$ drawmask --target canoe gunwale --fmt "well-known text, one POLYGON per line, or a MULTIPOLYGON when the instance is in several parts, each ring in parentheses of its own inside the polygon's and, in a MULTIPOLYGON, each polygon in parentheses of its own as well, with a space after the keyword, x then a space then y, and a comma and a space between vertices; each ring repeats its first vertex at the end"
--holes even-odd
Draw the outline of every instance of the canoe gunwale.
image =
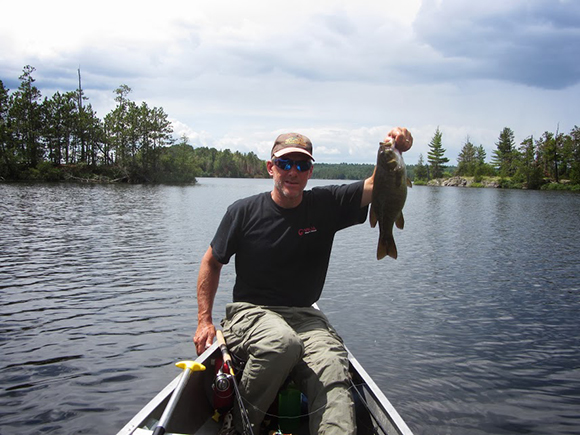
MULTIPOLYGON (((388 419, 391 425, 395 428, 395 433, 383 427, 379 417, 374 414, 371 409, 367 408, 372 419, 379 425, 382 432, 389 435, 393 433, 401 435, 414 435, 395 408, 370 376, 351 352, 347 349, 349 361, 353 370, 362 380, 365 388, 371 395, 374 403, 379 404, 384 412, 384 416, 388 419)), ((355 383, 356 392, 360 394, 359 389, 355 383)), ((361 397, 362 401, 366 401, 366 399, 361 397)))
MULTIPOLYGON (((348 357, 353 378, 354 394, 358 394, 360 399, 368 413, 368 423, 376 429, 359 427, 359 434, 371 433, 385 435, 414 435, 410 429, 394 407, 355 357, 347 348, 348 357)), ((168 402, 180 379, 180 375, 178 375, 152 399, 119 431, 116 435, 150 434, 152 429, 144 430, 143 426, 148 422, 152 421, 152 415, 163 409, 163 402, 168 402)), ((201 355, 195 361, 205 365, 211 364, 211 360, 219 351, 217 341, 201 355)), ((202 433, 214 433, 205 431, 202 433)), ((197 372, 201 374, 206 372, 197 372)))
MULTIPOLYGON (((152 399, 116 434, 119 435, 132 435, 138 428, 142 426, 151 415, 163 402, 168 400, 173 392, 176 388, 180 379, 181 375, 180 373, 152 399)), ((218 343, 216 342, 206 350, 203 354, 198 357, 195 361, 204 364, 218 349, 218 343)))

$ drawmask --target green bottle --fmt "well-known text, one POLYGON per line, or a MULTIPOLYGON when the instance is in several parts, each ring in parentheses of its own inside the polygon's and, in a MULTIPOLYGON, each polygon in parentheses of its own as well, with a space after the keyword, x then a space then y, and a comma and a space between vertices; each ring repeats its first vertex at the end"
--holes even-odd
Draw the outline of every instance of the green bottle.
POLYGON ((280 390, 278 398, 278 403, 279 425, 282 432, 286 434, 296 432, 300 426, 301 400, 301 393, 294 382, 289 382, 284 388, 280 390))

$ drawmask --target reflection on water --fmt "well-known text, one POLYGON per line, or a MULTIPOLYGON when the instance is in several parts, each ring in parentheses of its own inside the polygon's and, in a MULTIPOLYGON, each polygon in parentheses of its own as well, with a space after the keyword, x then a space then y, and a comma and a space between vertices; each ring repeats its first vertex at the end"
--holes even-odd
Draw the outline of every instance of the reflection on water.
MULTIPOLYGON (((580 341, 579 217, 580 196, 567 193, 413 187, 405 207, 406 229, 394 231, 400 259, 375 260, 377 233, 367 223, 344 231, 337 236, 326 287, 320 304, 349 345, 416 434, 502 434, 533 433, 570 434, 580 432, 580 341)), ((203 179, 199 185, 187 187, 0 184, 0 355, 0 433, 113 434, 177 373, 172 362, 195 356, 191 336, 195 327, 197 266, 228 204, 237 198, 269 189, 270 180, 225 180, 203 179)), ((233 282, 233 266, 225 266, 214 318, 220 319, 233 282)))

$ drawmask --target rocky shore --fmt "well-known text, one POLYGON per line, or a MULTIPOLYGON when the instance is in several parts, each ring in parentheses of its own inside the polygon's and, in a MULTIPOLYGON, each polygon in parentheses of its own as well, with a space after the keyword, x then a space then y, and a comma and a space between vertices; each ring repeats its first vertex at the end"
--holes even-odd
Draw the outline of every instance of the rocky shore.
POLYGON ((477 183, 474 181, 474 177, 464 177, 456 176, 449 178, 442 178, 430 180, 427 184, 429 186, 470 187, 481 187, 500 188, 501 186, 497 180, 486 178, 477 183))
MULTIPOLYGON (((430 186, 443 187, 460 187, 483 188, 528 189, 529 189, 528 183, 514 182, 509 179, 502 179, 498 177, 483 177, 475 181, 474 177, 470 177, 454 176, 455 177, 434 179, 427 182, 417 183, 430 186)), ((545 190, 562 190, 580 192, 580 184, 571 184, 570 180, 560 180, 557 182, 547 179, 543 179, 536 189, 545 190)))

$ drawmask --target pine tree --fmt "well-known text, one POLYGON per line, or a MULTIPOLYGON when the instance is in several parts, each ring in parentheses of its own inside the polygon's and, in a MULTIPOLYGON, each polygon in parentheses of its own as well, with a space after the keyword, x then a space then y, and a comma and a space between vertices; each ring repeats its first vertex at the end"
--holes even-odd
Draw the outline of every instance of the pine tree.
POLYGON ((500 176, 507 177, 514 175, 516 167, 517 151, 514 147, 514 133, 510 128, 505 127, 500 134, 498 141, 496 144, 496 149, 493 153, 493 163, 499 171, 500 176))
POLYGON ((531 136, 522 142, 519 149, 521 154, 521 159, 514 177, 523 181, 524 181, 529 189, 536 189, 540 187, 542 180, 542 172, 536 159, 536 146, 535 148, 533 137, 531 136))
POLYGON ((40 141, 42 124, 40 103, 41 93, 33 84, 35 80, 32 75, 36 69, 28 64, 23 70, 23 74, 19 77, 21 84, 18 89, 11 97, 11 102, 9 118, 12 124, 12 128, 13 138, 18 149, 19 156, 18 160, 28 168, 35 168, 42 160, 44 156, 44 150, 40 141))
POLYGON ((9 118, 10 99, 7 88, 5 88, 2 80, 0 80, 0 179, 6 177, 15 178, 16 170, 16 151, 14 148, 14 143, 11 137, 9 118))
POLYGON ((481 166, 485 164, 485 160, 487 156, 487 154, 482 144, 476 149, 476 160, 477 166, 481 166))
POLYGON ((570 173, 570 179, 573 184, 580 184, 580 127, 574 126, 570 134, 571 142, 572 140, 572 149, 571 153, 572 155, 572 159, 570 173))
POLYGON ((476 159, 477 149, 470 141, 469 137, 467 137, 466 142, 463 147, 458 157, 458 165, 456 173, 458 175, 469 176, 473 176, 475 171, 477 162, 476 159))
POLYGON ((439 127, 438 127, 429 145, 430 150, 427 155, 430 169, 430 179, 441 178, 445 169, 444 163, 450 162, 448 158, 444 157, 446 150, 442 146, 442 134, 440 131, 439 127))
POLYGON ((418 162, 415 168, 415 177, 414 175, 415 180, 420 180, 427 181, 429 175, 428 168, 424 163, 424 159, 422 153, 419 156, 418 162))

